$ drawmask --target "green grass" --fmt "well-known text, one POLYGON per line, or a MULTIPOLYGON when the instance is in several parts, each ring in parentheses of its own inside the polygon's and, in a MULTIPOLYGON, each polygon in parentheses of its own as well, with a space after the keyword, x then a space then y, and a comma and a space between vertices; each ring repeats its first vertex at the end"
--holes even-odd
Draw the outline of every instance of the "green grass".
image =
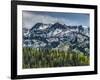
POLYGON ((55 50, 49 50, 41 49, 27 48, 23 48, 23 67, 24 69, 31 68, 38 68, 53 67, 57 67, 72 66, 82 66, 89 65, 89 56, 83 55, 85 54, 79 51, 73 51, 69 50, 65 51, 55 50))

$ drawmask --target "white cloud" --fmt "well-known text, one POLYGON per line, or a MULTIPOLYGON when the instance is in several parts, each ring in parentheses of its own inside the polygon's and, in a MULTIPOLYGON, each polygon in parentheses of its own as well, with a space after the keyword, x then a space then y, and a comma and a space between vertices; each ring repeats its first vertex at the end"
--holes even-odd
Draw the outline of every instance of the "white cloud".
POLYGON ((36 24, 36 23, 40 22, 48 24, 48 23, 52 23, 59 22, 64 24, 65 23, 70 21, 63 19, 65 18, 59 18, 46 15, 44 15, 33 13, 27 12, 23 12, 23 20, 22 18, 23 22, 23 27, 30 28, 36 24))
POLYGON ((79 21, 66 18, 66 19, 62 17, 53 17, 48 15, 42 14, 44 13, 40 14, 37 14, 33 12, 31 12, 23 11, 23 18, 22 16, 23 20, 22 18, 23 22, 22 20, 23 24, 23 27, 30 28, 32 28, 35 24, 40 22, 41 23, 49 24, 52 23, 52 24, 58 22, 63 23, 61 24, 72 25, 80 25, 80 24, 84 26, 86 25, 82 24, 82 22, 80 23, 79 21))

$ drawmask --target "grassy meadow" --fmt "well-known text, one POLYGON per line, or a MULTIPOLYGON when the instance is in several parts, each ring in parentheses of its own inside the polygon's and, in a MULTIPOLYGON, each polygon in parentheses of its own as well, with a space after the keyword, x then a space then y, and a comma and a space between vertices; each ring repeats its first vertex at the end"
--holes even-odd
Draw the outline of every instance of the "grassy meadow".
POLYGON ((51 50, 45 49, 39 49, 23 47, 23 69, 34 68, 43 68, 47 67, 45 68, 50 67, 62 67, 67 66, 65 67, 72 66, 84 66, 89 65, 89 56, 84 54, 85 53, 83 53, 79 51, 71 51, 73 50, 62 51, 55 49, 56 50, 52 49, 51 50))

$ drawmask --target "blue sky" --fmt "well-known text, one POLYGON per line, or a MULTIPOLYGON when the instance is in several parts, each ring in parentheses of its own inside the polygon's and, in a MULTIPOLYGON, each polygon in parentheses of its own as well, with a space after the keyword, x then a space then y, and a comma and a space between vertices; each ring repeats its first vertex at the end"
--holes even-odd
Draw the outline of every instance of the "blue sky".
POLYGON ((36 23, 40 22, 48 24, 50 23, 54 24, 52 23, 58 22, 62 24, 71 25, 78 25, 89 26, 90 19, 89 21, 90 17, 89 14, 77 13, 68 13, 54 12, 43 12, 29 11, 23 11, 22 13, 23 17, 22 15, 22 21, 23 27, 29 28, 33 27, 36 23))

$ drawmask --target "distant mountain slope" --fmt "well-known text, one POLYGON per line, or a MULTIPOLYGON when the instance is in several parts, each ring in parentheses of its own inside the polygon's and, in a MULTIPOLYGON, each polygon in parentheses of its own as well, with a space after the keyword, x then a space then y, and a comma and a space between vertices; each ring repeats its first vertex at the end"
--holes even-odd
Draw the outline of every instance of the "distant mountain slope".
POLYGON ((63 24, 61 24, 57 22, 58 23, 51 24, 37 23, 29 30, 27 30, 23 28, 23 47, 31 47, 36 48, 51 49, 58 49, 67 50, 69 48, 73 50, 75 50, 75 49, 85 53, 89 54, 89 30, 88 26, 87 28, 80 25, 78 26, 70 26, 63 24))

